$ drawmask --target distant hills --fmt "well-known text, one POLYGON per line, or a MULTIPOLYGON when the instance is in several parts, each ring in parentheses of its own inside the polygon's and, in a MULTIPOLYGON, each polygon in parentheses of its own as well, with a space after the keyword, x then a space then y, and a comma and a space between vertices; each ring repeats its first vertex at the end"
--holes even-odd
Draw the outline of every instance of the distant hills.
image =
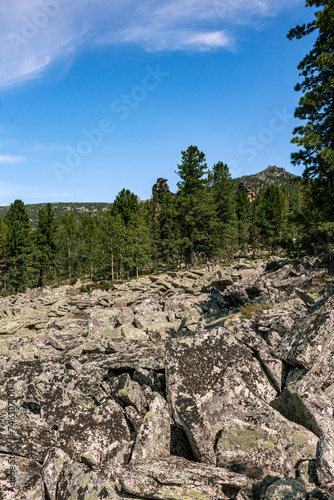
MULTIPOLYGON (((75 212, 79 216, 85 213, 92 213, 94 214, 100 211, 105 211, 110 209, 111 203, 90 202, 84 203, 76 202, 68 203, 60 202, 52 203, 53 208, 56 210, 56 216, 60 217, 64 211, 68 210, 75 212)), ((38 212, 41 208, 45 208, 46 203, 39 203, 37 204, 27 204, 26 207, 30 217, 33 226, 35 225, 38 219, 38 212)), ((0 209, 0 216, 4 218, 10 206, 2 206, 0 209)))
MULTIPOLYGON (((272 184, 280 186, 285 186, 290 190, 296 189, 302 177, 300 177, 288 172, 283 168, 275 166, 268 166, 265 170, 252 175, 244 176, 232 179, 236 189, 240 188, 256 195, 268 186, 272 184)), ((67 210, 75 212, 79 216, 85 213, 96 213, 100 211, 105 211, 110 209, 112 203, 102 203, 98 202, 84 203, 75 202, 71 203, 58 202, 52 204, 56 211, 57 218, 61 216, 63 212, 67 210)), ((30 204, 26 205, 33 227, 36 223, 38 218, 38 212, 41 208, 46 206, 46 203, 41 203, 37 204, 30 204)), ((2 206, 0 209, 0 216, 4 218, 8 210, 9 206, 2 206)), ((165 181, 164 187, 163 191, 169 192, 166 179, 159 179, 161 181, 165 181)))
POLYGON ((251 191, 256 195, 261 191, 270 185, 285 186, 289 190, 296 190, 301 180, 301 177, 288 172, 283 168, 275 166, 269 166, 264 170, 258 173, 252 175, 244 176, 233 179, 233 183, 237 189, 242 184, 242 188, 251 191))

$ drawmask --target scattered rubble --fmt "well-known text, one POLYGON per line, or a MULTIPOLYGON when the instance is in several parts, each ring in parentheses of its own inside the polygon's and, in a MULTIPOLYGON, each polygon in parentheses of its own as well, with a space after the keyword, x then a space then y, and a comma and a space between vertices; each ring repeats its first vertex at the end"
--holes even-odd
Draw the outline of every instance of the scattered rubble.
POLYGON ((0 499, 30 499, 55 500, 107 499, 216 500, 328 499, 334 497, 334 311, 333 281, 320 257, 293 260, 277 258, 265 261, 244 259, 210 269, 172 270, 158 276, 143 277, 128 283, 115 284, 110 291, 95 290, 82 294, 81 284, 29 290, 24 294, 0 298, 0 499))

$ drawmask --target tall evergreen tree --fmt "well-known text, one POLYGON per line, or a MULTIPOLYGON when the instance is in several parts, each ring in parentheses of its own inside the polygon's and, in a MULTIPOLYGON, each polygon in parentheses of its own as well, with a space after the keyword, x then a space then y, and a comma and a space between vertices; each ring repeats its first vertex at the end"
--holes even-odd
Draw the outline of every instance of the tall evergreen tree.
POLYGON ((7 232, 7 228, 5 224, 3 219, 0 216, 0 289, 3 288, 4 283, 3 280, 3 274, 5 270, 6 266, 6 248, 7 232))
POLYGON ((133 214, 139 212, 139 200, 138 196, 133 193, 128 189, 122 189, 118 194, 115 199, 112 208, 112 214, 118 213, 122 218, 126 226, 128 224, 133 214))
POLYGON ((100 250, 101 254, 98 262, 100 271, 104 277, 109 277, 114 281, 116 277, 120 277, 121 273, 121 265, 123 249, 126 241, 126 228, 122 217, 118 214, 113 215, 111 211, 107 211, 101 218, 100 223, 100 250))
POLYGON ((243 190, 238 190, 235 195, 236 207, 238 233, 239 247, 242 251, 246 251, 247 249, 250 238, 251 216, 251 203, 247 191, 243 190))
POLYGON ((295 27, 287 35, 289 39, 299 39, 315 31, 318 35, 312 49, 299 64, 298 68, 303 81, 295 86, 295 90, 303 92, 303 96, 299 99, 299 104, 295 111, 295 117, 307 122, 295 128, 293 142, 302 148, 291 155, 293 164, 303 164, 305 168, 303 176, 306 181, 310 181, 310 188, 313 202, 315 206, 318 220, 324 219, 334 222, 334 4, 332 0, 307 0, 305 6, 322 7, 315 14, 315 19, 310 23, 295 27))
POLYGON ((157 256, 164 264, 168 266, 177 262, 180 252, 179 242, 180 240, 180 234, 177 216, 177 205, 175 199, 171 193, 163 193, 160 198, 159 206, 158 223, 157 256))
POLYGON ((10 206, 5 218, 5 222, 7 227, 7 242, 6 257, 7 255, 5 277, 7 289, 15 292, 24 291, 27 287, 32 285, 32 271, 31 267, 32 251, 31 226, 28 213, 22 200, 17 199, 10 206))
POLYGON ((51 203, 48 203, 45 208, 41 208, 38 213, 38 219, 35 233, 36 253, 36 260, 38 276, 37 279, 37 285, 42 286, 55 277, 56 269, 56 239, 57 225, 55 213, 51 203))
POLYGON ((215 240, 215 252, 227 256, 233 255, 237 242, 237 224, 233 190, 233 185, 228 166, 222 162, 217 162, 213 167, 208 176, 210 192, 212 194, 215 212, 215 231, 216 235, 215 240))
POLYGON ((277 185, 269 185, 260 196, 259 209, 259 226, 262 244, 267 249, 273 252, 278 250, 280 241, 282 237, 284 225, 284 197, 277 185))
POLYGON ((139 269, 144 268, 149 265, 151 258, 151 247, 152 243, 149 225, 145 215, 145 207, 143 207, 138 211, 133 213, 129 221, 128 226, 129 232, 131 237, 132 259, 133 270, 137 278, 139 277, 139 269))
POLYGON ((212 237, 212 222, 214 215, 214 208, 210 200, 209 194, 207 188, 207 165, 205 159, 205 154, 199 150, 196 146, 189 146, 187 150, 181 152, 182 156, 182 162, 178 167, 177 172, 182 180, 177 184, 179 189, 177 200, 178 214, 178 218, 180 230, 180 242, 185 258, 185 262, 187 267, 195 262, 201 255, 208 256, 212 237))
POLYGON ((79 221, 79 240, 80 260, 79 264, 81 272, 88 276, 92 282, 96 272, 97 262, 100 254, 99 247, 99 239, 98 235, 99 223, 99 217, 90 213, 87 213, 82 215, 79 221))
POLYGON ((62 273, 69 279, 78 277, 79 273, 79 226, 76 214, 73 212, 66 210, 62 215, 57 234, 57 242, 59 266, 62 270, 62 273))

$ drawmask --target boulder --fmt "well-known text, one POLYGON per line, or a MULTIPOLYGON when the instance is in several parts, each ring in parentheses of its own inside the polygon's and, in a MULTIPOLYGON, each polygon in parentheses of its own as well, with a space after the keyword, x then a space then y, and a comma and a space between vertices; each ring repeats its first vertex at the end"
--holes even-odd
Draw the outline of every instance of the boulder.
POLYGON ((95 499, 101 499, 106 498, 109 500, 119 500, 119 496, 116 494, 115 485, 109 480, 101 478, 101 473, 93 471, 83 465, 72 463, 66 463, 61 471, 57 485, 57 500, 80 499, 86 499, 90 498, 95 499))
POLYGON ((124 412, 120 406, 113 400, 110 400, 92 410, 85 411, 78 407, 73 407, 63 420, 59 428, 57 446, 67 453, 71 460, 81 462, 84 455, 89 453, 93 459, 98 465, 107 462, 117 469, 118 467, 127 464, 130 457, 132 443, 124 412))
POLYGON ((146 413, 140 426, 134 447, 131 460, 135 461, 143 459, 149 459, 165 457, 170 455, 171 442, 171 431, 169 410, 166 402, 161 395, 157 393, 153 393, 149 399, 148 412, 146 413))
POLYGON ((213 500, 217 498, 229 498, 235 496, 241 489, 246 487, 249 482, 246 477, 229 472, 223 469, 191 462, 179 457, 170 457, 163 459, 155 459, 132 462, 124 469, 120 476, 120 482, 124 492, 133 495, 137 495, 144 499, 171 500, 177 499, 188 500, 213 500))

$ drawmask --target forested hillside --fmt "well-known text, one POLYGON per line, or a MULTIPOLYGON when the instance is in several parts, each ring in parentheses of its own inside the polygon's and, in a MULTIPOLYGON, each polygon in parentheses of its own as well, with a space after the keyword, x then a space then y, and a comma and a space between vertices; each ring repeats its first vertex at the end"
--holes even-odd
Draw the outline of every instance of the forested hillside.
MULTIPOLYGON (((52 206, 55 211, 56 218, 60 218, 65 211, 72 211, 78 216, 84 213, 89 213, 96 214, 99 212, 108 210, 111 206, 111 203, 100 203, 96 202, 92 203, 86 202, 81 203, 75 202, 68 203, 62 202, 52 203, 52 206)), ((38 213, 41 208, 46 208, 47 203, 40 203, 36 204, 29 204, 25 205, 33 228, 36 226, 38 219, 38 213)), ((4 219, 10 207, 8 206, 2 206, 0 209, 0 217, 4 219)))
POLYGON ((301 182, 301 178, 287 171, 283 168, 275 166, 269 166, 264 170, 256 174, 239 177, 232 180, 237 189, 241 182, 247 190, 248 189, 256 195, 270 185, 274 184, 282 188, 285 188, 289 190, 297 190, 301 182))
POLYGON ((136 194, 124 188, 117 196, 112 204, 79 204, 75 207, 69 206, 61 213, 63 206, 48 204, 38 210, 36 223, 32 226, 30 209, 19 199, 9 207, 4 218, 0 218, 1 290, 3 294, 23 291, 28 287, 41 286, 79 278, 111 282, 135 277, 144 272, 179 266, 187 267, 212 261, 217 262, 232 258, 238 251, 256 254, 284 252, 294 254, 313 250, 318 247, 327 249, 333 230, 331 222, 319 218, 308 202, 310 186, 297 182, 291 190, 289 184, 292 177, 283 170, 272 167, 254 177, 263 181, 266 185, 253 196, 242 185, 236 190, 227 165, 220 161, 208 169, 205 156, 196 146, 190 146, 182 155, 177 171, 180 178, 177 194, 172 194, 167 190, 154 189, 150 200, 140 201, 136 194), (271 177, 281 177, 290 181, 279 185, 266 181, 271 177))

